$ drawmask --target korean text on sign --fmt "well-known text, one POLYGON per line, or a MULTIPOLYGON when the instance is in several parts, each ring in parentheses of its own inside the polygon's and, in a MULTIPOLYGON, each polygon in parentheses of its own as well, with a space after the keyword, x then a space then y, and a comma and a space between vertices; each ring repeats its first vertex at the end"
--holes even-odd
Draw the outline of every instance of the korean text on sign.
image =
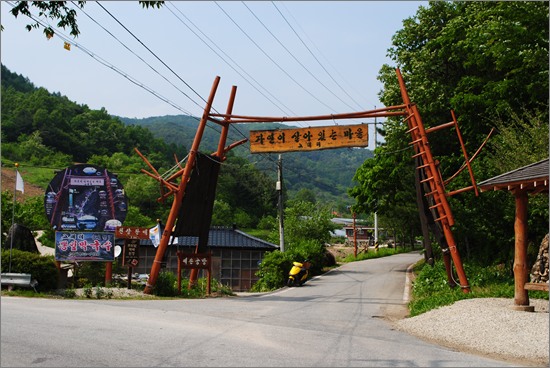
POLYGON ((56 240, 55 259, 58 261, 75 261, 79 260, 102 261, 114 261, 114 234, 105 232, 56 232, 56 240))
POLYGON ((368 126, 364 124, 352 125, 304 128, 298 129, 285 129, 258 131, 250 131, 250 151, 253 153, 266 152, 277 152, 300 151, 318 150, 345 147, 368 146, 368 126))

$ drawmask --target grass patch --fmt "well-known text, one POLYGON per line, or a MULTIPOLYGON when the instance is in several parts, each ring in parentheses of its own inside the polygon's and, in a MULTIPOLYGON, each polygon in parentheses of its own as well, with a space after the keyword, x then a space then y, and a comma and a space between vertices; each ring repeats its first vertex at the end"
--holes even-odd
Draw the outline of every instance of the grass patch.
POLYGON ((358 253, 356 258, 353 254, 351 254, 340 260, 336 260, 341 262, 346 263, 365 260, 389 256, 397 254, 402 253, 410 252, 412 249, 400 247, 402 248, 379 248, 377 252, 371 249, 367 252, 362 252, 358 253))
MULTIPOLYGON (((464 270, 470 285, 470 292, 465 294, 459 286, 451 289, 448 285, 446 271, 442 261, 436 261, 433 267, 421 260, 414 268, 415 277, 412 290, 412 298, 409 304, 410 316, 412 317, 440 307, 450 305, 459 300, 475 298, 514 298, 515 289, 514 284, 514 278, 511 270, 507 269, 502 265, 487 266, 471 264, 464 265, 464 270)), ((532 299, 549 299, 548 292, 530 291, 528 296, 532 299)))

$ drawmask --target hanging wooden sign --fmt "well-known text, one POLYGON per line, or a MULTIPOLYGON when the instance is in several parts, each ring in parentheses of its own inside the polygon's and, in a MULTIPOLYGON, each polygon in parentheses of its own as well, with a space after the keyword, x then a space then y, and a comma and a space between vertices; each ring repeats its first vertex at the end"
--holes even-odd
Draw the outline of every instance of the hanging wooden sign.
POLYGON ((258 130, 250 131, 250 153, 257 153, 286 152, 295 151, 306 151, 338 148, 343 147, 353 147, 368 146, 368 126, 365 124, 357 125, 337 125, 317 127, 268 130, 258 130))

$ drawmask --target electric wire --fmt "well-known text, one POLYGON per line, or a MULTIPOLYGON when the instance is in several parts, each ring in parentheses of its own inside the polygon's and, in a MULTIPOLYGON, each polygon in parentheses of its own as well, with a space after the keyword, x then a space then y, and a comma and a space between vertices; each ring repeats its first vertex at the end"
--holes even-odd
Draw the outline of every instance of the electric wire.
MULTIPOLYGON (((139 43, 143 45, 149 52, 152 52, 142 41, 136 38, 137 37, 115 17, 103 7, 101 6, 111 17, 129 33, 135 38, 137 39, 139 43)), ((157 55, 153 55, 164 65, 173 73, 175 73, 171 68, 166 65, 157 55)), ((207 124, 206 126, 221 135, 221 132, 212 126, 207 124)), ((241 131, 234 127, 234 130, 238 133, 244 138, 247 138, 241 131)), ((183 94, 198 105, 198 104, 187 95, 180 90, 183 94)), ((190 115, 193 118, 198 121, 200 120, 198 117, 190 115)), ((107 33, 111 34, 117 41, 119 40, 109 32, 107 33)), ((170 175, 166 174, 162 175, 167 177, 170 175)), ((200 95, 199 97, 204 101, 205 101, 200 95)), ((142 57, 139 59, 143 61, 142 57)), ((197 92, 191 88, 195 93, 197 92)), ((189 86, 185 81, 184 83, 189 86)), ((215 108, 211 108, 215 111, 215 108)), ((230 131, 233 132, 233 130, 230 131)))
MULTIPOLYGON (((63 40, 74 45, 102 64, 112 69, 129 80, 133 83, 142 88, 146 90, 165 102, 169 103, 170 105, 183 112, 191 116, 196 119, 198 119, 191 114, 167 99, 163 97, 150 88, 146 86, 124 72, 120 69, 106 61, 83 46, 83 45, 71 40, 61 32, 57 30, 56 34, 63 40)), ((263 158, 275 163, 275 160, 269 155, 260 154, 263 158)), ((31 16, 32 19, 43 26, 45 24, 35 17, 31 16)), ((125 27, 117 20, 118 23, 129 32, 126 27, 125 27)), ((107 31, 112 36, 120 42, 114 35, 107 31)), ((151 52, 140 40, 139 42, 151 52)), ((243 133, 239 131, 240 134, 244 137, 243 133)), ((156 55, 154 56, 162 62, 156 55)), ((172 69, 168 67, 173 73, 174 73, 172 69)), ((137 56, 133 51, 132 53, 137 56)), ((182 160, 183 162, 187 157, 182 160)), ((113 16, 109 12, 109 15, 113 16)), ((11 3, 9 4, 13 7, 11 3)), ((52 26, 48 24, 50 27, 52 26)), ((144 60, 140 58, 142 61, 144 60)), ((191 88, 195 93, 195 91, 191 88)))
MULTIPOLYGON (((29 12, 27 16, 39 24, 43 27, 47 26, 55 30, 55 34, 63 41, 73 45, 103 65, 111 69, 131 82, 152 94, 156 97, 172 106, 187 115, 197 120, 199 119, 189 112, 174 103, 129 75, 86 48, 81 44, 71 39, 62 32, 54 27, 47 21, 42 20, 35 15, 29 12)), ((271 157, 260 154, 270 161, 275 162, 271 157)), ((14 3, 8 1, 9 6, 15 7, 14 3)), ((209 125, 206 125, 218 133, 221 133, 209 125)), ((235 129, 237 131, 244 137, 246 138, 243 133, 235 129)), ((188 157, 186 156, 182 161, 188 157)), ((167 177, 164 174, 163 177, 167 177)))
MULTIPOLYGON (((360 110, 362 110, 362 105, 355 100, 335 79, 328 71, 305 43, 285 17, 274 2, 272 0, 271 2, 295 34, 310 53, 329 76, 342 91, 357 105, 360 110)), ((319 49, 312 40, 308 37, 306 32, 301 28, 299 24, 283 2, 280 2, 285 8, 290 15, 294 20, 298 26, 306 36, 308 39, 317 50, 322 55, 321 51, 319 49)), ((351 84, 346 81, 343 77, 334 66, 333 66, 328 62, 332 67, 349 86, 351 84)), ((325 60, 329 61, 328 60, 325 56, 325 60)))
POLYGON ((293 59, 311 76, 322 86, 330 93, 344 104, 351 109, 355 109, 337 95, 330 89, 312 73, 310 69, 305 66, 279 39, 259 18, 245 2, 241 0, 241 2, 258 21, 266 30, 293 59))
MULTIPOLYGON (((148 47, 138 38, 126 27, 103 6, 100 1, 95 2, 108 14, 122 27, 132 36, 160 62, 169 70, 183 83, 192 91, 206 104, 207 102, 203 97, 184 80, 171 68, 161 59, 148 47)), ((184 95, 187 97, 200 108, 202 107, 194 100, 186 94, 184 95)))
MULTIPOLYGON (((96 21, 86 13, 85 14, 91 19, 99 26, 103 29, 116 40, 120 43, 133 54, 137 57, 152 69, 159 75, 164 79, 168 81, 168 79, 160 74, 159 72, 147 63, 144 59, 139 56, 129 48, 110 32, 102 26, 96 21)), ((108 14, 115 19, 126 31, 133 35, 126 27, 122 25, 123 24, 110 13, 108 14)), ((187 97, 198 105, 198 104, 176 86, 170 82, 169 83, 173 86, 179 91, 187 97)), ((199 117, 193 116, 190 112, 188 116, 198 121, 200 121, 199 117)), ((212 129, 218 133, 221 133, 213 127, 209 125, 206 126, 212 129)), ((139 41, 142 45, 144 44, 140 41, 139 41)), ((242 133, 240 134, 244 137, 242 133)))
POLYGON ((220 9, 233 23, 259 50, 289 78, 299 87, 305 92, 321 104, 327 108, 331 111, 336 111, 326 104, 314 95, 294 78, 282 67, 255 41, 250 36, 219 4, 216 0, 215 3, 220 9))
MULTIPOLYGON (((186 115, 192 114, 175 103, 141 82, 139 80, 128 74, 121 69, 101 57, 85 47, 85 46, 77 42, 66 35, 57 28, 54 33, 63 41, 78 48, 98 62, 108 68, 111 69, 137 86, 145 90, 161 100, 167 103, 176 109, 182 112, 186 115)), ((30 12, 29 15, 25 15, 44 27, 48 26, 53 29, 56 29, 51 24, 40 19, 30 12)), ((14 3, 7 2, 10 6, 15 7, 14 3)))
MULTIPOLYGON (((146 61, 140 56, 131 49, 119 39, 111 32, 104 27, 92 17, 82 9, 80 9, 85 15, 97 25, 101 28, 117 41, 126 49, 139 59, 145 64, 154 72, 161 77, 176 89, 184 95, 190 99, 191 99, 187 94, 174 84, 166 77, 163 75, 146 61)), ((73 0, 72 2, 74 6, 75 5, 73 0)))
MULTIPOLYGON (((102 5, 98 3, 99 6, 108 14, 135 39, 152 54, 158 60, 179 79, 198 96, 203 101, 206 103, 208 102, 199 94, 186 82, 176 73, 172 69, 138 38, 125 26, 114 16, 106 9, 102 5)), ((197 102, 192 99, 186 94, 183 94, 187 97, 198 106, 201 107, 197 102)), ((219 133, 221 133, 213 127, 207 124, 207 128, 208 127, 219 133)), ((239 133, 245 138, 247 137, 235 127, 235 130, 239 133)), ((211 108, 215 111, 217 110, 214 107, 211 108)), ((196 120, 200 120, 196 117, 195 118, 196 120)))
POLYGON ((233 66, 227 62, 227 59, 231 60, 239 69, 251 79, 259 86, 261 87, 261 84, 252 76, 248 73, 234 60, 226 53, 209 37, 205 33, 201 31, 199 27, 192 22, 179 8, 172 4, 173 7, 207 39, 226 57, 223 57, 215 50, 177 15, 173 12, 169 5, 171 3, 166 3, 165 5, 168 10, 200 40, 209 48, 223 61, 263 96, 282 112, 288 115, 288 111, 295 115, 295 113, 266 89, 264 89, 267 93, 281 105, 286 109, 286 111, 274 102, 261 91, 233 66))

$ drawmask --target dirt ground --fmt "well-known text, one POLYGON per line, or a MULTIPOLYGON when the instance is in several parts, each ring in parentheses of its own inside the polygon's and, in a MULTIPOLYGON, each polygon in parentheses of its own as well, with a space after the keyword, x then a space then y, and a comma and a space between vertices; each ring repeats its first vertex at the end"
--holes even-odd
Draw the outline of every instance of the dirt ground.
MULTIPOLYGON (((45 192, 42 188, 33 185, 28 182, 25 178, 26 174, 25 174, 24 170, 19 170, 24 182, 24 193, 17 191, 16 199, 21 202, 28 198, 33 197, 40 196, 44 196, 45 192)), ((13 194, 15 189, 15 169, 2 167, 1 174, 1 191, 8 191, 13 194)))
MULTIPOLYGON (((335 258, 337 262, 340 259, 346 258, 349 255, 353 255, 354 253, 354 247, 352 246, 347 246, 343 244, 334 244, 326 247, 327 251, 330 252, 335 258)), ((362 249, 358 248, 358 255, 361 250, 362 249)))

